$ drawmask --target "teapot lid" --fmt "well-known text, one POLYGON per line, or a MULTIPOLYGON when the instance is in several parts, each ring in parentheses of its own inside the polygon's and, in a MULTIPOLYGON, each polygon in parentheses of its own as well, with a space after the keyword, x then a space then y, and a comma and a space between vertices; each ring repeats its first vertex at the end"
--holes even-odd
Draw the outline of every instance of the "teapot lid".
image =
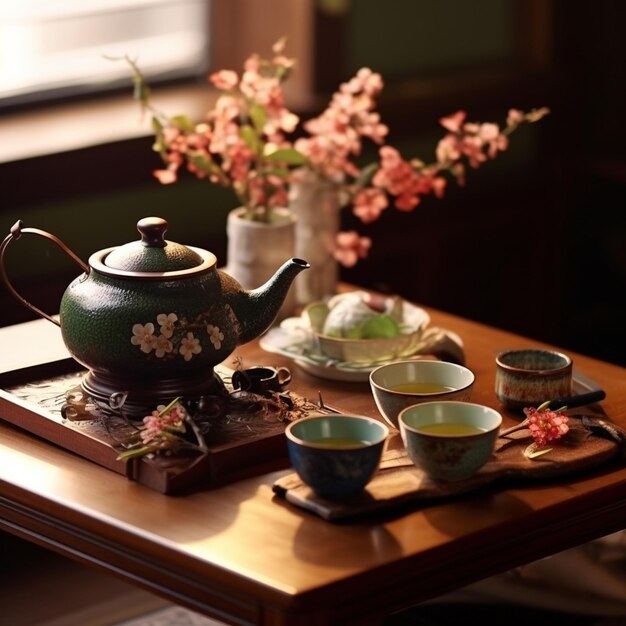
POLYGON ((109 275, 128 277, 144 277, 149 274, 154 278, 184 276, 211 269, 216 264, 216 258, 212 253, 166 240, 165 235, 168 225, 165 219, 154 217, 147 217, 138 221, 137 227, 142 239, 102 251, 91 256, 90 263, 96 270, 109 275))

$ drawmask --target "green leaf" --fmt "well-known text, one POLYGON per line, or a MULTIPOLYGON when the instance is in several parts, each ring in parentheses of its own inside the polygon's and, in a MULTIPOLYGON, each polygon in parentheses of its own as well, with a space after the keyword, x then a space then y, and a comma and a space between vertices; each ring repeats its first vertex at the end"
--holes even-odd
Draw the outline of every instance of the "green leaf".
POLYGON ((160 417, 169 413, 180 400, 182 396, 179 396, 175 398, 158 413, 160 417))
POLYGON ((373 162, 362 169, 360 174, 356 180, 356 184, 360 186, 368 186, 379 167, 379 165, 377 162, 373 162))
POLYGON ((272 162, 281 162, 290 165, 303 165, 307 160, 303 154, 294 149, 288 148, 278 149, 264 156, 266 160, 272 162))
POLYGON ((157 117, 153 115, 151 119, 151 124, 154 131, 154 132, 159 134, 162 133, 163 128, 163 124, 161 122, 157 117))
POLYGON ((219 174, 220 171, 216 164, 205 155, 203 154, 196 154, 194 155, 189 155, 188 158, 191 163, 197 168, 202 171, 210 175, 213 174, 219 174))
POLYGON ((535 443, 531 443, 524 451, 524 456, 530 459, 536 458, 550 452, 553 448, 537 448, 535 443))
POLYGON ((251 120, 254 127, 259 134, 262 133, 264 127, 267 120, 267 114, 265 109, 262 105, 258 104, 254 104, 250 106, 249 112, 249 116, 251 120))
POLYGON ((289 76, 291 72, 290 68, 280 67, 276 69, 276 77, 278 78, 279 82, 284 82, 289 76))
POLYGON ((249 125, 243 125, 240 129, 240 133, 242 138, 247 146, 257 155, 260 151, 260 141, 258 136, 254 129, 249 125))
POLYGON ((130 449, 120 453, 115 460, 126 461, 132 458, 143 456, 152 452, 156 449, 155 446, 142 446, 142 447, 130 449))
POLYGON ((188 116, 184 115, 176 115, 171 118, 171 123, 182 131, 185 132, 190 132, 194 131, 195 127, 194 123, 188 116))
POLYGON ((144 104, 148 102, 150 95, 150 89, 147 83, 143 79, 142 77, 135 77, 133 80, 133 98, 138 101, 144 104))
POLYGON ((161 135, 157 135, 156 139, 152 146, 152 150, 159 153, 160 154, 164 157, 166 152, 167 147, 166 146, 161 135))
POLYGON ((287 168, 270 167, 272 168, 267 168, 263 170, 263 174, 267 176, 268 175, 273 175, 277 176, 281 178, 287 178, 290 172, 287 168))

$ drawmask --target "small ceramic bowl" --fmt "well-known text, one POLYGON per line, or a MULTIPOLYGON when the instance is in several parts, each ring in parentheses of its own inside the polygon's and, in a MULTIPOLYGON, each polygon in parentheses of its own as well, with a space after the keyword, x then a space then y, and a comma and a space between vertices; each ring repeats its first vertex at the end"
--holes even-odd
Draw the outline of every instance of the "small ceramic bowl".
POLYGON ((332 500, 339 500, 355 496, 362 492, 370 481, 378 468, 389 430, 386 425, 375 419, 359 416, 340 414, 316 415, 291 422, 286 428, 287 445, 290 462, 301 480, 305 483, 319 496, 332 500))
POLYGON ((495 391, 498 400, 507 408, 519 411, 526 407, 541 405, 544 401, 566 398, 572 396, 572 380, 573 364, 570 357, 560 352, 542 349, 521 349, 502 352, 496 357, 495 391))
MULTIPOLYGON (((351 338, 332 336, 324 333, 324 328, 330 309, 326 303, 316 302, 305 307, 302 316, 310 326, 315 342, 320 353, 334 360, 342 362, 372 363, 381 362, 413 355, 419 347, 423 333, 431 319, 425 310, 403 300, 395 299, 396 305, 401 307, 401 334, 393 337, 367 338, 351 338)), ((341 294, 341 296, 357 296, 360 292, 341 294)), ((392 297, 386 300, 393 301, 392 297)), ((392 306, 389 302, 388 307, 392 306)))
POLYGON ((398 415, 403 408, 420 403, 437 400, 449 400, 466 401, 470 399, 475 379, 474 373, 466 367, 446 361, 421 360, 395 362, 379 366, 370 373, 369 378, 370 385, 377 408, 387 423, 398 430, 398 415))
POLYGON ((442 401, 424 403, 409 407, 400 412, 399 421, 402 440, 413 463, 424 471, 431 479, 439 481, 458 481, 468 479, 484 466, 493 454, 496 441, 502 421, 500 413, 489 407, 467 402, 442 401))

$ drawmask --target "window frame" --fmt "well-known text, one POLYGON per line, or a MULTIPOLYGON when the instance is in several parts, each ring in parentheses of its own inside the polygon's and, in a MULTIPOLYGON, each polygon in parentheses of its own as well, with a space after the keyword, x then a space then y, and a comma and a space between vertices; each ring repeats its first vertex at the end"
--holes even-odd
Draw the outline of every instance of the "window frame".
POLYGON ((143 71, 155 82, 165 83, 177 80, 192 80, 204 74, 210 61, 208 54, 209 44, 204 35, 211 30, 210 11, 205 0, 182 0, 191 4, 189 13, 178 12, 177 7, 161 0, 118 0, 112 7, 102 3, 84 8, 78 3, 60 8, 53 3, 39 20, 35 16, 36 6, 29 6, 26 12, 17 10, 15 22, 9 20, 7 33, 10 39, 40 37, 44 43, 30 55, 31 61, 23 70, 34 80, 19 87, 8 82, 9 93, 3 92, 0 98, 0 115, 6 112, 46 108, 61 103, 71 103, 80 100, 96 100, 127 88, 126 78, 127 72, 121 63, 115 65, 113 61, 106 61, 94 47, 106 41, 105 47, 112 55, 129 53, 129 49, 121 48, 114 35, 102 35, 101 20, 108 20, 120 28, 128 12, 143 12, 155 10, 174 11, 173 17, 184 22, 184 31, 168 27, 161 33, 154 20, 144 27, 145 14, 135 16, 132 32, 126 34, 127 42, 146 41, 154 47, 154 40, 159 41, 159 57, 152 58, 143 71), (172 60, 170 51, 164 45, 168 37, 195 34, 198 45, 194 48, 194 58, 177 56, 172 60), (44 66, 58 55, 63 55, 67 63, 78 65, 62 82, 48 79, 47 70, 58 71, 58 62, 44 66), (75 28, 77 40, 74 46, 52 45, 59 32, 68 33, 75 28), (85 66, 80 65, 87 49, 93 52, 85 66), (29 73, 37 63, 44 64, 33 77, 29 73), (197 22, 197 11, 204 13, 204 24, 197 22), (101 67, 106 77, 94 80, 98 72, 101 67), (46 56, 46 41, 52 48, 46 56), (91 34, 96 40, 95 44, 90 38, 91 34), (14 33, 13 24, 18 30, 14 33))

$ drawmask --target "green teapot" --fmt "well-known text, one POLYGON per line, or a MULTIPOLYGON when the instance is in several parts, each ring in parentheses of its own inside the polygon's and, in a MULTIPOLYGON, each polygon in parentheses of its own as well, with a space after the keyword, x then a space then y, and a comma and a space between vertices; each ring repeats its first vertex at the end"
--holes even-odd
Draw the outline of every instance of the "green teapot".
POLYGON ((117 394, 124 393, 126 408, 140 411, 180 396, 192 397, 212 393, 217 383, 214 367, 225 360, 237 347, 261 335, 274 321, 295 277, 310 266, 308 262, 296 258, 286 261, 264 285, 248 291, 226 273, 217 269, 215 255, 205 250, 165 240, 167 221, 157 217, 146 217, 137 223, 140 240, 92 253, 87 265, 53 234, 34 228, 25 228, 18 220, 0 246, 0 273, 11 294, 35 313, 60 327, 64 343, 73 358, 87 369, 82 385, 87 394, 105 403, 117 394), (4 258, 8 244, 27 233, 36 234, 52 241, 84 270, 66 289, 61 300, 58 320, 25 300, 13 287, 6 273, 4 258))

